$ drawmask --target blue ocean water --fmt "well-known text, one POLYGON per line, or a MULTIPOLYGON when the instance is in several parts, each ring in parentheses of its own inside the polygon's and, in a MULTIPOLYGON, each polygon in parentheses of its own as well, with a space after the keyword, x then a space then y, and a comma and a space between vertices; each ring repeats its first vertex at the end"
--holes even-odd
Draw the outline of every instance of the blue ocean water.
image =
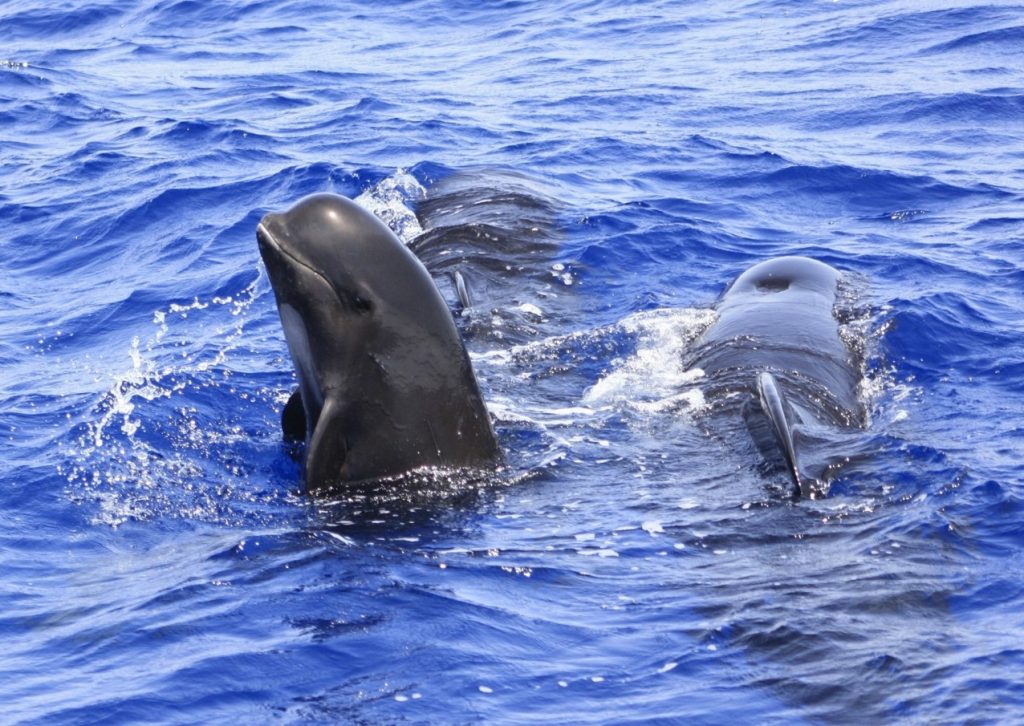
POLYGON ((0 698, 5 722, 679 723, 1016 722, 1024 715, 1023 437, 1024 433, 1024 4, 876 1, 703 3, 592 1, 559 3, 417 0, 389 3, 114 1, 51 3, 9 0, 0 7, 0 288, 0 543, 0 698), (301 490, 299 468, 281 444, 277 415, 295 380, 254 232, 259 217, 319 190, 355 196, 414 240, 417 202, 445 177, 494 178, 521 174, 552 207, 549 254, 496 290, 466 338, 507 459, 505 484, 417 502, 311 500, 301 490), (857 291, 858 316, 847 328, 867 353, 865 457, 841 472, 826 499, 796 501, 748 455, 709 435, 700 418, 701 385, 680 362, 727 282, 754 262, 784 254, 810 255, 845 270, 857 291))

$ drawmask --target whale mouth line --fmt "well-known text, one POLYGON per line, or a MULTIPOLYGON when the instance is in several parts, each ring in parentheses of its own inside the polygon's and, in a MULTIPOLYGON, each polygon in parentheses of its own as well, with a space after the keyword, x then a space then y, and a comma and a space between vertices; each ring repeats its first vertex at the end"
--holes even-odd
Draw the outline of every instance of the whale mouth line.
POLYGON ((261 221, 257 226, 257 239, 260 245, 268 247, 296 266, 308 272, 317 278, 330 289, 339 301, 343 299, 337 288, 327 276, 286 248, 270 231, 261 221))

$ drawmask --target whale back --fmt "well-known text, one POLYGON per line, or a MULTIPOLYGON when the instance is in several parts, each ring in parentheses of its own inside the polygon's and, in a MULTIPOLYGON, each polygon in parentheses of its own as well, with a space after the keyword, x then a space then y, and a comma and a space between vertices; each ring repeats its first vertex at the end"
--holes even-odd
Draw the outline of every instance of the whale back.
POLYGON ((707 394, 716 411, 731 420, 743 421, 759 450, 769 459, 782 459, 800 494, 814 497, 824 489, 823 477, 829 461, 810 460, 806 453, 812 440, 827 436, 827 431, 862 426, 866 416, 859 398, 861 366, 857 355, 844 340, 836 313, 839 300, 840 273, 825 263, 802 257, 784 257, 763 262, 747 270, 730 285, 716 306, 719 318, 704 333, 688 354, 687 367, 704 370, 707 394))

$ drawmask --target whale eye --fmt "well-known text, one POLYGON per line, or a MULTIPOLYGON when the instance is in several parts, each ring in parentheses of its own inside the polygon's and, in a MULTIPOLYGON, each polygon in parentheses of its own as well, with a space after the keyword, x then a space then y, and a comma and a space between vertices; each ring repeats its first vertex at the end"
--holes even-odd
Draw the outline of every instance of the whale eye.
POLYGON ((352 295, 351 300, 352 309, 357 313, 364 314, 371 312, 373 308, 372 302, 367 298, 357 293, 352 295))

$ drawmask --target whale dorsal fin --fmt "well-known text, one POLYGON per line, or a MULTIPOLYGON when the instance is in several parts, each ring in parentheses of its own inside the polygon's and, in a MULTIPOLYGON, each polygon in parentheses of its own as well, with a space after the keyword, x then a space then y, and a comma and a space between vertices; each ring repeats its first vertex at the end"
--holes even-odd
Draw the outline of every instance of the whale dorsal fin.
POLYGON ((794 430, 789 412, 792 410, 774 376, 766 370, 758 375, 757 388, 762 408, 769 419, 776 437, 786 461, 787 468, 800 495, 813 499, 816 493, 815 480, 802 474, 794 440, 794 430))
POLYGON ((459 300, 463 310, 468 309, 472 307, 472 299, 465 279, 463 275, 460 271, 455 271, 453 275, 459 300))

